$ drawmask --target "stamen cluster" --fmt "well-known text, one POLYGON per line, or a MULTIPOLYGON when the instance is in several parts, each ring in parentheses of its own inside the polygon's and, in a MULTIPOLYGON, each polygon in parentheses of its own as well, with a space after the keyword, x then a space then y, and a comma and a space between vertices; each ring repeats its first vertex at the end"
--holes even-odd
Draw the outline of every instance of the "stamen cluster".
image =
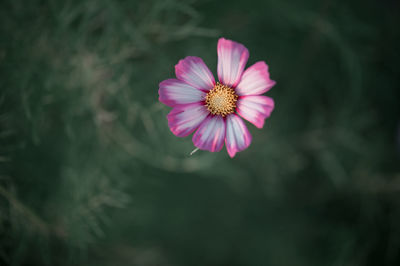
POLYGON ((238 97, 234 90, 234 89, 217 82, 213 89, 208 92, 205 99, 205 103, 208 109, 212 114, 216 115, 220 115, 224 117, 235 112, 236 104, 238 97))

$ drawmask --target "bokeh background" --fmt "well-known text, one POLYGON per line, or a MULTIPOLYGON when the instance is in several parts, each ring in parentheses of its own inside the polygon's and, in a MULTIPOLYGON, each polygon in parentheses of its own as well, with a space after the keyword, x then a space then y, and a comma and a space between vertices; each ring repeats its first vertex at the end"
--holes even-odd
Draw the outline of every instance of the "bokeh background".
POLYGON ((0 265, 122 265, 159 266, 225 265, 229 266, 400 265, 400 62, 400 2, 387 0, 305 0, 189 1, 167 0, 126 1, 88 0, 2 0, 0 9, 0 265), (199 152, 189 156, 194 147, 190 138, 177 138, 168 129, 166 116, 170 109, 158 102, 158 82, 174 76, 174 64, 187 55, 201 56, 215 74, 217 61, 216 46, 220 36, 244 43, 250 51, 249 65, 263 59, 269 64, 271 76, 278 84, 267 94, 275 99, 276 109, 262 130, 248 124, 253 140, 251 147, 231 160, 225 150, 219 153, 199 152))

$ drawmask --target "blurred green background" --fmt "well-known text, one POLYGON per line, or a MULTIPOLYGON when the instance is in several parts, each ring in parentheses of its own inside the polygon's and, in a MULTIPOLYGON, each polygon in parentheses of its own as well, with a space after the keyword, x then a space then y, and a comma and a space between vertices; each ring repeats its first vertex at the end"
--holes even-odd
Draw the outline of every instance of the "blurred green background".
POLYGON ((359 0, 343 1, 325 0, 203 1, 153 0, 98 1, 84 0, 2 0, 0 8, 0 265, 121 265, 160 266, 224 265, 228 266, 400 265, 400 51, 400 6, 398 1, 359 0), (199 152, 189 156, 194 147, 190 138, 177 138, 168 129, 166 115, 170 109, 158 102, 158 82, 174 76, 174 65, 187 55, 201 56, 216 75, 216 44, 220 36, 243 43, 250 51, 249 65, 260 60, 266 61, 277 85, 267 94, 275 99, 276 108, 263 130, 247 124, 254 140, 250 147, 231 160, 225 150, 219 153, 199 152))

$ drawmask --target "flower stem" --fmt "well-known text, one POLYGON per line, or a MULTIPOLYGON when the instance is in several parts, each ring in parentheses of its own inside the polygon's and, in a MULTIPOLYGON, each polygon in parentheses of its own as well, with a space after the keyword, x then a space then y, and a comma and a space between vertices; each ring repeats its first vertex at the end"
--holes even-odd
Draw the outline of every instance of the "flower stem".
POLYGON ((191 156, 200 149, 196 147, 191 153, 190 151, 190 156, 191 156))

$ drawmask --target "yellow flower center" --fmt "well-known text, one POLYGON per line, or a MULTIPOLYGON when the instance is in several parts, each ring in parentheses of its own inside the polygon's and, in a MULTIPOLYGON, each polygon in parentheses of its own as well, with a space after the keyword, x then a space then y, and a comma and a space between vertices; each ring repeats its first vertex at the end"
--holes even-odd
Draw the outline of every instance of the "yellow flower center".
POLYGON ((217 82, 213 89, 208 92, 206 96, 205 101, 207 107, 210 112, 215 115, 220 115, 223 117, 234 112, 236 108, 236 104, 238 97, 233 89, 217 82))

